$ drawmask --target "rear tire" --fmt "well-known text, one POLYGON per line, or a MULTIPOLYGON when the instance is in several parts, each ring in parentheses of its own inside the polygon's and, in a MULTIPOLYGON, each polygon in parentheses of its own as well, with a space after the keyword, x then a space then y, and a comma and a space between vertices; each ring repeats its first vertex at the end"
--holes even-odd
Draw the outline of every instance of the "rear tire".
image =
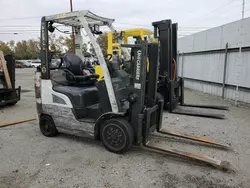
POLYGON ((132 127, 130 123, 127 121, 123 119, 119 118, 113 118, 115 119, 110 119, 106 121, 101 125, 100 132, 100 137, 102 142, 106 149, 107 149, 112 152, 117 153, 123 153, 129 150, 131 147, 133 143, 134 139, 134 132, 132 127))
POLYGON ((52 118, 53 117, 51 117, 47 115, 43 115, 40 117, 40 121, 39 124, 40 130, 43 134, 44 135, 48 137, 52 137, 56 136, 58 132, 55 126, 55 124, 52 118))

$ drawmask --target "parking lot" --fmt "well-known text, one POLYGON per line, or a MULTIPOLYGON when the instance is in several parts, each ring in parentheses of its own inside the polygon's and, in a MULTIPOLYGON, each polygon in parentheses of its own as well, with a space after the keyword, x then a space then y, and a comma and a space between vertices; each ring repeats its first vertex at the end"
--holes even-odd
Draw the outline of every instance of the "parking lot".
MULTIPOLYGON (((184 116, 165 113, 163 120, 163 126, 169 130, 197 136, 207 137, 214 140, 231 146, 232 151, 227 151, 196 144, 179 139, 174 139, 170 137, 162 142, 169 146, 210 156, 222 160, 229 161, 235 169, 235 172, 227 172, 193 161, 182 159, 167 155, 157 154, 135 147, 128 153, 121 155, 114 154, 107 151, 99 141, 85 139, 67 135, 61 134, 53 138, 48 138, 42 135, 39 130, 38 121, 34 121, 7 127, 0 129, 0 188, 41 188, 45 187, 62 188, 66 188, 101 187, 105 188, 122 187, 135 188, 139 187, 146 188, 154 187, 185 188, 237 188, 250 187, 250 112, 249 105, 243 104, 236 108, 231 101, 224 101, 217 97, 188 90, 186 90, 185 99, 187 103, 221 104, 230 106, 230 111, 226 112, 227 119, 223 120, 184 116)), ((35 69, 32 68, 28 69, 16 69, 16 85, 22 86, 21 100, 15 106, 2 108, 0 110, 0 123, 9 122, 36 117, 36 110, 33 78, 35 69)))

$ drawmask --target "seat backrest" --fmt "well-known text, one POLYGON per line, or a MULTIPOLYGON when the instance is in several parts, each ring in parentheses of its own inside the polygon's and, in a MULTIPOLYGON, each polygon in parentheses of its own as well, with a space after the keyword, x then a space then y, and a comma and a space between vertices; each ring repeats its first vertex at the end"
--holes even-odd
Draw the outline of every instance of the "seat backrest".
POLYGON ((65 54, 63 59, 67 69, 70 71, 76 76, 82 75, 82 71, 84 66, 84 64, 80 57, 72 53, 68 54, 65 54))

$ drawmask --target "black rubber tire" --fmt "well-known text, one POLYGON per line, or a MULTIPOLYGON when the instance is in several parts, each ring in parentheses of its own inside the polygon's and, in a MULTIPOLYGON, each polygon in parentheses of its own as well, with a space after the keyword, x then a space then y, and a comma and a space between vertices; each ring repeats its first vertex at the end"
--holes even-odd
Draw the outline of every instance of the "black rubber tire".
POLYGON ((16 105, 18 101, 10 103, 6 104, 9 106, 13 106, 16 105))
POLYGON ((48 137, 53 137, 57 135, 58 133, 57 128, 56 130, 55 124, 52 118, 53 117, 51 117, 47 115, 42 115, 40 118, 39 124, 40 130, 42 133, 44 135, 48 137))
POLYGON ((133 143, 134 139, 134 132, 132 127, 130 123, 127 121, 121 118, 113 118, 115 119, 110 119, 106 121, 101 125, 100 132, 100 137, 102 142, 106 149, 112 152, 120 154, 128 151, 131 147, 133 143), (114 133, 113 134, 113 135, 110 134, 114 133))

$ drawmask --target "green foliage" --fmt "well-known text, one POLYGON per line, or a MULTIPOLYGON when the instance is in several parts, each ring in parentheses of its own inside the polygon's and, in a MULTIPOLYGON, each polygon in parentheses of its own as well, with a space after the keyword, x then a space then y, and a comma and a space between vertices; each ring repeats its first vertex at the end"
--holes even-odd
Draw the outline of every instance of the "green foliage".
POLYGON ((29 58, 32 59, 36 59, 40 58, 40 48, 39 41, 35 40, 32 40, 32 39, 28 41, 27 44, 27 53, 29 54, 29 58))
POLYGON ((71 37, 65 37, 63 41, 65 41, 63 43, 66 48, 66 53, 72 53, 73 51, 73 44, 72 35, 69 36, 71 37))
POLYGON ((16 43, 15 50, 15 58, 18 59, 29 59, 30 57, 30 53, 29 55, 27 41, 20 41, 16 43))
MULTIPOLYGON (((16 42, 12 40, 8 42, 6 42, 0 41, 0 49, 5 55, 9 54, 14 55, 15 59, 35 59, 40 58, 40 39, 38 38, 39 39, 34 39, 18 41, 16 42)), ((73 52, 73 48, 72 36, 57 36, 53 34, 49 36, 49 50, 58 54, 68 53, 73 52)), ((101 48, 104 55, 107 54, 108 41, 107 40, 107 33, 103 33, 105 34, 100 35, 97 37, 97 41, 99 44, 101 48)), ((92 46, 92 44, 90 44, 90 48, 88 50, 88 45, 84 43, 82 47, 83 54, 87 56, 94 55, 95 55, 95 52, 92 46)))
POLYGON ((99 44, 102 50, 102 52, 105 56, 107 54, 108 46, 108 37, 107 33, 103 33, 103 34, 98 36, 97 41, 99 44))
MULTIPOLYGON (((97 37, 97 41, 100 46, 101 49, 103 54, 105 55, 107 54, 108 46, 108 37, 107 33, 104 33, 102 34, 97 37)), ((95 51, 92 44, 90 43, 89 42, 90 46, 89 52, 94 55, 95 55, 95 51)))
POLYGON ((4 54, 7 55, 13 55, 13 52, 9 46, 8 43, 6 43, 2 41, 0 41, 0 50, 3 51, 4 54))

